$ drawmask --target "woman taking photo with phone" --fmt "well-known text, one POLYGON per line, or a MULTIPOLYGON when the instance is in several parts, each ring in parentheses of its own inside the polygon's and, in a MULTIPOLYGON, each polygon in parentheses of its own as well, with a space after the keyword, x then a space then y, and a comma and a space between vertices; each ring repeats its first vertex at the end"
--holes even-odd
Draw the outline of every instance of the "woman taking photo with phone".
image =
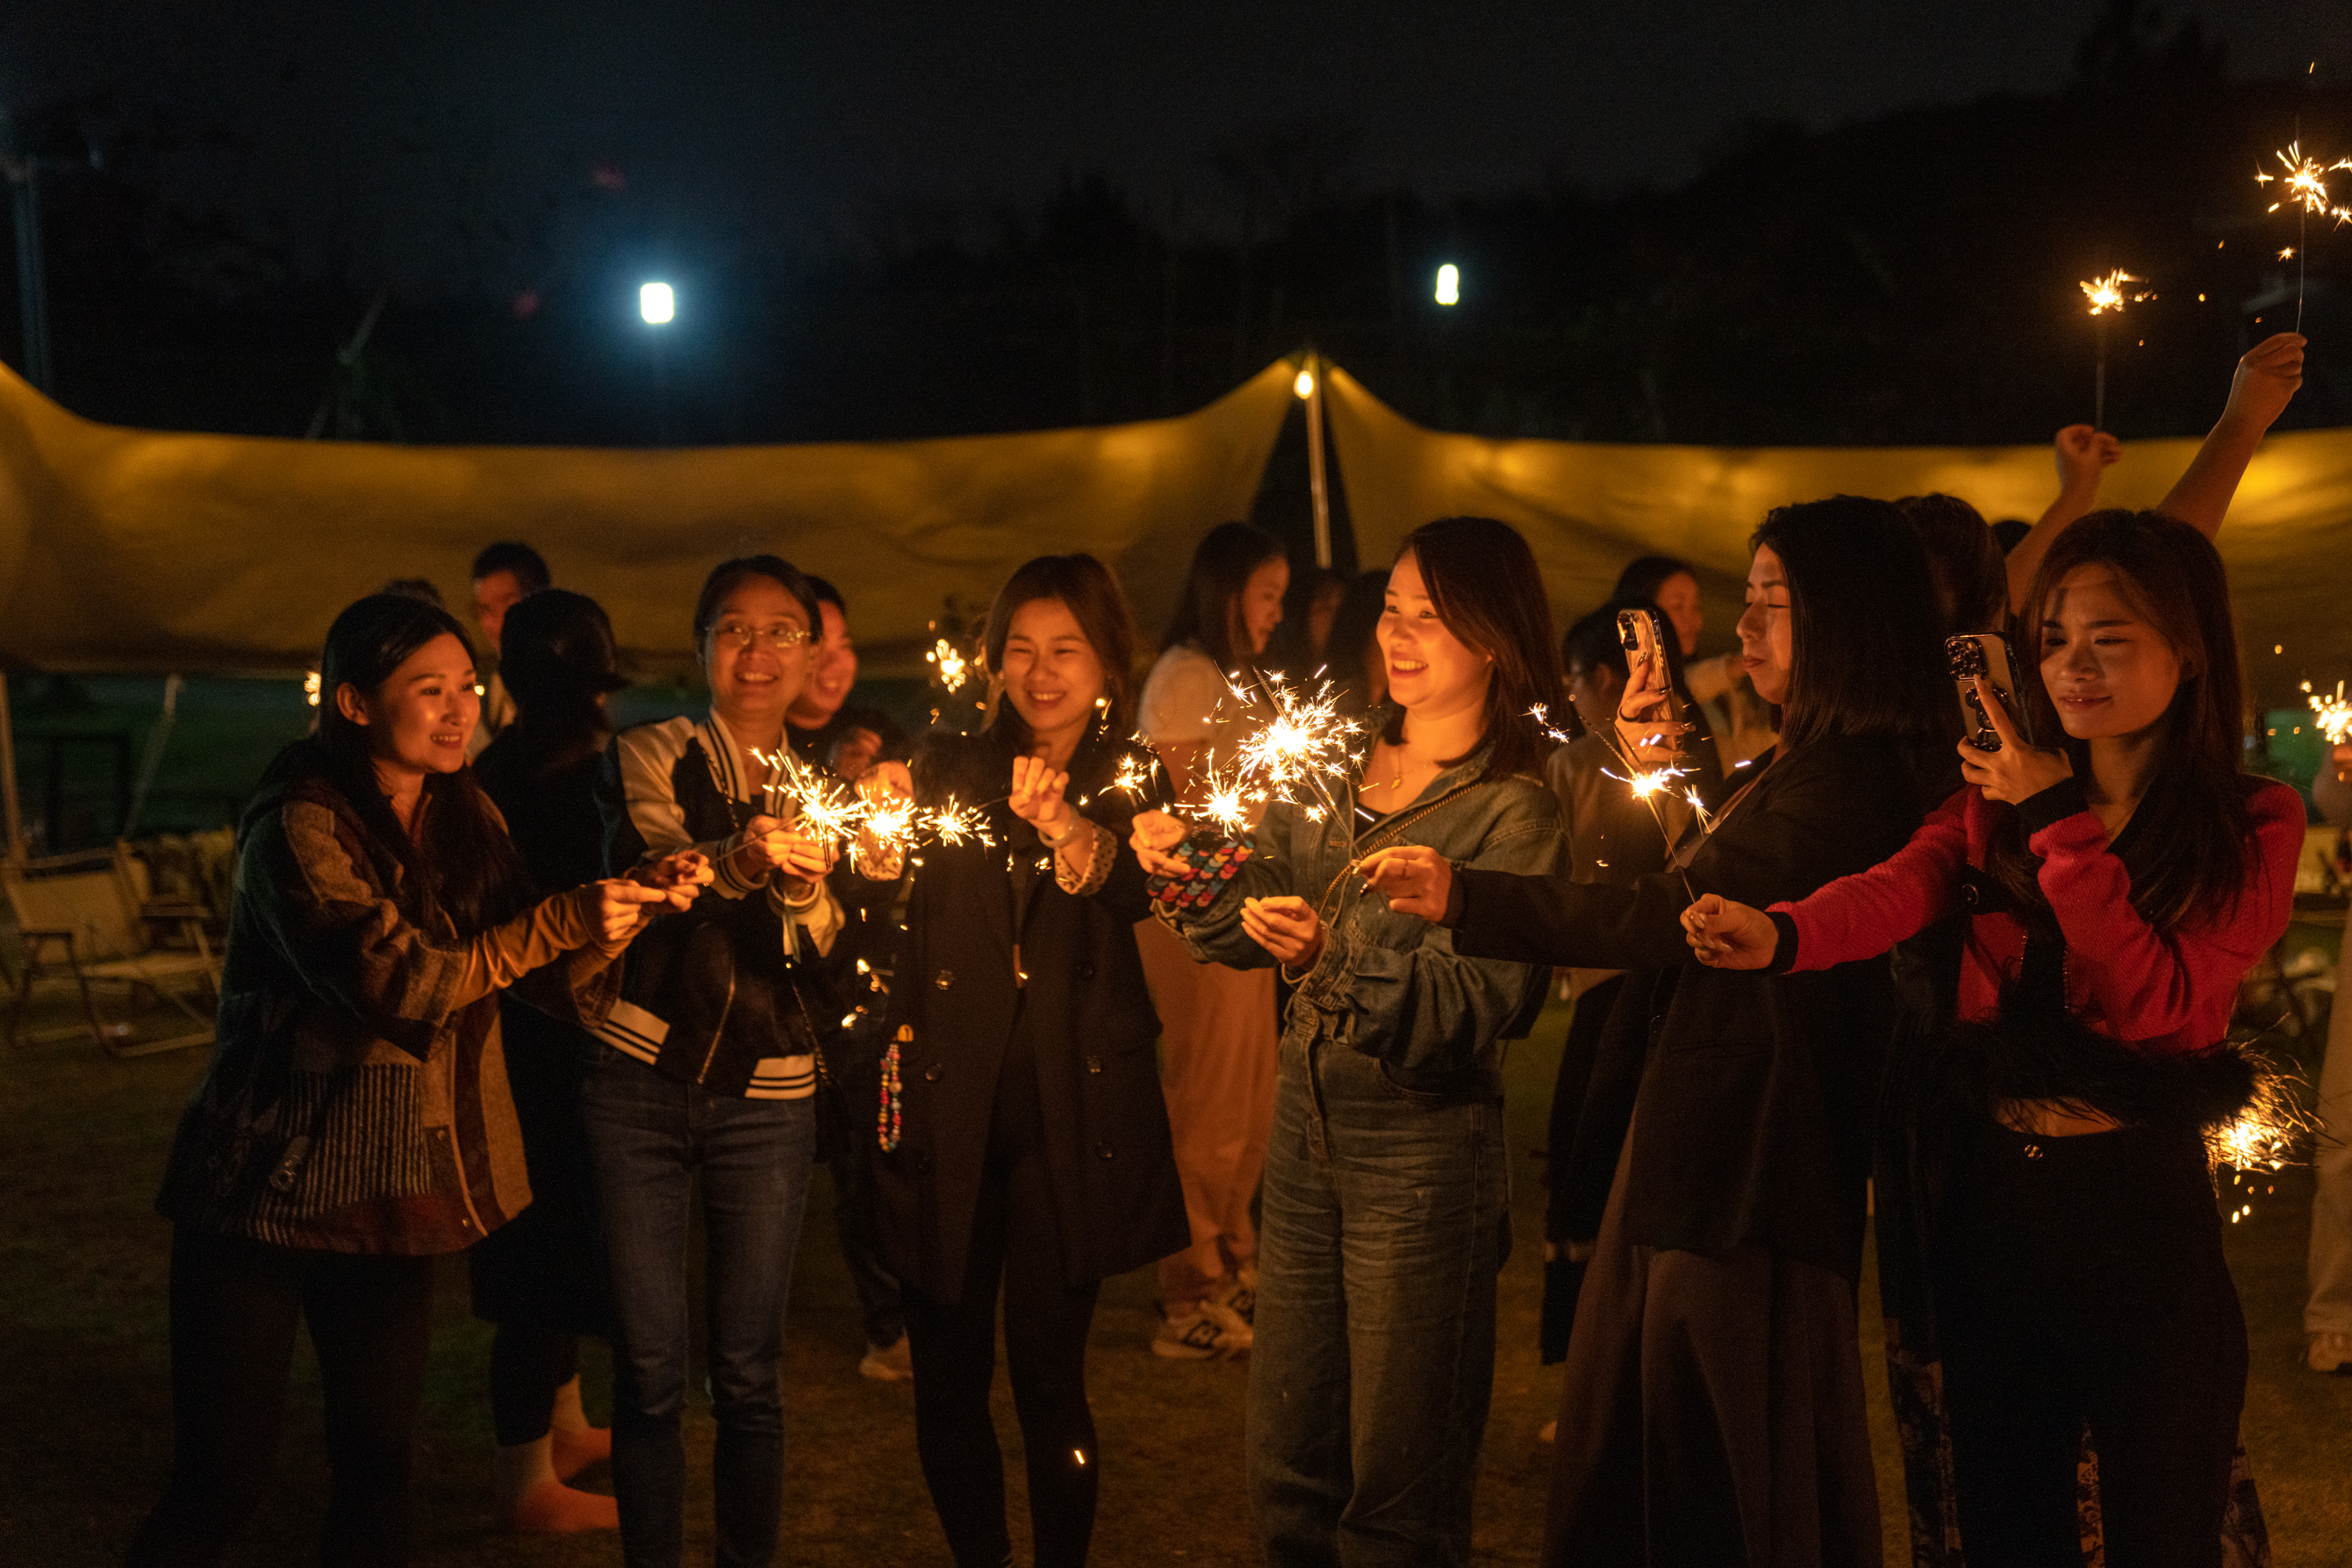
POLYGON ((633 956, 581 1093, 617 1329, 612 1458, 625 1559, 631 1568, 671 1568, 681 1553, 686 1479, 681 1417, 688 1386, 689 1299, 685 1264, 696 1202, 704 1221, 708 1378, 718 1436, 713 1458, 716 1562, 728 1566, 769 1562, 779 1528, 784 1471, 783 1415, 778 1384, 787 1294, 815 1144, 813 1096, 817 1024, 841 1012, 815 965, 841 926, 841 910, 824 884, 837 847, 801 834, 768 803, 772 761, 784 749, 786 715, 807 675, 819 605, 806 579, 786 560, 761 554, 722 562, 705 579, 691 624, 712 698, 709 713, 630 727, 614 738, 597 782, 608 869, 620 870, 683 852, 707 859, 715 880, 693 911, 656 925, 633 956))
MULTIPOLYGON (((1642 876, 1625 887, 1455 868, 1424 850, 1394 850, 1364 868, 1396 908, 1444 921, 1457 950, 1493 957, 1658 971, 1646 999, 1652 1042, 1569 1341, 1544 1557, 1547 1564, 1806 1563, 1876 1565, 1882 1552, 1853 1308, 1881 1059, 1897 1004, 1885 964, 1855 964, 1827 975, 1780 979, 1704 969, 1692 963, 1678 917, 1696 892, 1798 896, 1895 852, 1947 787, 1955 706, 1931 629, 1937 624, 1926 559, 1899 513, 1884 502, 1838 497, 1774 510, 1757 532, 1739 632, 1744 671, 1783 715, 1782 744, 1757 761, 1681 869, 1642 876)), ((1621 743, 1652 765, 1658 675, 1645 665, 1618 711, 1621 743)))
MULTIPOLYGON (((593 1019, 613 999, 616 958, 647 909, 672 895, 632 882, 594 882, 537 901, 502 822, 465 762, 479 707, 473 656, 461 627, 436 605, 382 594, 358 601, 335 619, 322 651, 320 727, 278 754, 243 819, 215 1056, 176 1135, 158 1206, 174 1226, 171 1281, 174 1454, 171 1484, 130 1549, 132 1564, 218 1563, 259 1501, 280 1430, 298 1323, 306 1323, 320 1365, 331 1476, 320 1561, 367 1566, 407 1562, 410 1460, 431 1332, 433 1257, 470 1248, 530 1203, 520 1134, 506 1084, 498 995, 511 985, 557 1016, 593 1019)), ((671 861, 648 869, 690 902, 697 868, 671 861)))
POLYGON ((1395 559, 1379 632, 1392 708, 1355 778, 1332 781, 1341 816, 1275 802, 1237 871, 1219 883, 1213 838, 1160 811, 1138 816, 1134 841, 1146 867, 1170 880, 1160 911, 1199 961, 1284 968, 1296 986, 1280 1049, 1274 1134, 1266 1160, 1248 1432, 1250 1493, 1272 1564, 1466 1563, 1476 1463, 1493 1383, 1496 1272, 1504 1258, 1508 1178, 1502 1125, 1501 1040, 1523 1035, 1543 1001, 1549 970, 1532 963, 1470 960, 1426 921, 1391 913, 1357 873, 1360 861, 1403 841, 1465 864, 1550 876, 1566 862, 1557 804, 1542 779, 1549 742, 1528 709, 1558 701, 1562 685, 1538 573, 1523 538, 1490 518, 1448 518, 1414 530, 1395 559))
POLYGON ((1941 1362, 1960 1544, 1972 1563, 2053 1563, 2078 1551, 2076 1459, 2085 1435, 2095 1456, 2100 1523, 2112 1568, 2216 1563, 2248 1363, 2242 1316, 2223 1257, 2202 1132, 2242 1110, 2254 1084, 2252 1064, 2224 1042, 2239 980, 2285 929, 2305 815, 2294 790, 2240 770, 2244 691, 2224 570, 2201 531, 2160 513, 2104 512, 2074 523, 2039 566, 2021 623, 2039 635, 2039 675, 2020 680, 2036 744, 1982 687, 1999 747, 1961 749, 1967 782, 1887 863, 1790 903, 1702 898, 1684 918, 1703 963, 1798 977, 1870 957, 1951 911, 1969 915, 1958 1026, 1923 1096, 1906 1107, 1931 1165, 1949 1174, 1926 1222, 1933 1322, 1904 1329, 1913 1355, 1941 1362))
MULTIPOLYGON (((1012 1560, 1000 1451, 989 1409, 1000 1288, 1013 1400, 1024 1437, 1034 1562, 1042 1568, 1071 1568, 1087 1556, 1100 1466, 1085 1382, 1085 1346, 1101 1280, 1158 1260, 1185 1246, 1188 1231, 1153 1047, 1157 1033, 1133 930, 1149 911, 1144 874, 1124 842, 1136 802, 1112 784, 1122 765, 1149 763, 1129 743, 1138 638, 1118 582, 1092 556, 1039 557, 1013 572, 986 619, 984 657, 1001 689, 994 718, 978 736, 934 735, 913 768, 913 795, 925 809, 959 805, 985 814, 987 837, 914 851, 902 955, 895 968, 891 1012, 901 1092, 884 1114, 875 1180, 883 1258, 905 1287, 920 1464, 957 1564, 991 1568, 1012 1560)), ((897 856, 877 859, 868 849, 863 866, 895 875, 897 856)))

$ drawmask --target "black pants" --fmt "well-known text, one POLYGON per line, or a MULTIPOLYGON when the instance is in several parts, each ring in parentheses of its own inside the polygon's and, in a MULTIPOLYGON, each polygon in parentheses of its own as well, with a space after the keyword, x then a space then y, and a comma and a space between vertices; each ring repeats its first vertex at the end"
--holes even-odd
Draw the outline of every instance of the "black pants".
POLYGON ((306 1322, 320 1363, 331 1482, 320 1560, 337 1568, 367 1568, 407 1563, 410 1529, 410 1466, 429 1345, 432 1298, 432 1259, 341 1254, 290 1249, 183 1230, 174 1233, 170 1289, 175 1458, 168 1489, 130 1549, 131 1564, 214 1564, 224 1560, 236 1534, 255 1511, 274 1460, 282 1422, 298 1322, 306 1322))
POLYGON ((909 1288, 905 1300, 913 1364, 919 1460, 959 1568, 993 1568, 1011 1560, 1001 1455, 988 1406, 994 1362, 996 1301, 1002 1281, 1006 1345, 1014 1405, 1023 1435, 1036 1568, 1067 1568, 1086 1560, 1096 1506, 1098 1458, 1084 1380, 1086 1346, 1098 1286, 1067 1288, 1045 1153, 1034 1139, 993 1138, 972 1230, 967 1273, 959 1302, 938 1303, 909 1288))
POLYGON ((2095 1454, 2107 1568, 2208 1568, 2221 1562, 2221 1528, 2249 1365, 2242 1315, 2226 1264, 2201 1140, 2195 1133, 2142 1129, 2038 1139, 1987 1124, 1963 1155, 1955 1183, 1953 1265, 1941 1287, 1944 1368, 1963 1542, 1971 1568, 2078 1565, 2077 1454, 2085 1427, 2095 1454))
POLYGON ((872 1042, 853 1040, 845 1030, 826 1051, 830 1077, 821 1079, 814 1092, 819 1153, 829 1167, 835 1193, 835 1219, 839 1243, 857 1295, 866 1339, 869 1345, 887 1347, 904 1336, 906 1324, 900 1284, 879 1256, 871 1164, 877 1155, 877 1124, 880 1079, 879 1056, 872 1042))
POLYGON ((509 1322, 499 1323, 492 1341, 489 1362, 489 1388, 496 1442, 502 1448, 520 1447, 550 1436, 557 1391, 579 1375, 578 1336, 568 1330, 509 1322))

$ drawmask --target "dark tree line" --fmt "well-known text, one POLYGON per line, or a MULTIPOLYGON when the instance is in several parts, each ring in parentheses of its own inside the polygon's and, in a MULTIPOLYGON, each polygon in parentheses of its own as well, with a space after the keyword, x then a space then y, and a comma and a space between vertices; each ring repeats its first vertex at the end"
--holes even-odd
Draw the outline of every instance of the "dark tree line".
MULTIPOLYGON (((2352 95, 2300 83, 2229 83, 2218 43, 2120 0, 2082 45, 2075 82, 2058 95, 2003 97, 1820 131, 1783 122, 1741 126, 1684 186, 1601 193, 1563 183, 1446 203, 1362 183, 1346 131, 1307 124, 1237 137, 1206 157, 1242 216, 1239 230, 1209 236, 1180 209, 1077 172, 1029 209, 973 214, 901 204, 818 256, 791 255, 712 218, 692 270, 693 318, 659 340, 629 319, 630 258, 676 216, 602 168, 510 227, 419 214, 459 227, 478 286, 425 293, 219 216, 173 210, 150 176, 156 137, 122 136, 98 169, 72 156, 91 106, 64 105, 20 128, 58 150, 46 193, 54 350, 61 400, 91 417, 156 426, 299 434, 311 428, 382 439, 605 443, 877 439, 1153 417, 1198 406, 1278 354, 1312 343, 1418 421, 1486 434, 1731 445, 2033 442, 2089 413, 2095 329, 2074 280, 2122 267, 2156 291, 2109 325, 2108 425, 2127 437, 2198 433, 2217 411, 2231 357, 2294 317, 2296 226, 2252 172, 2299 131, 2306 151, 2352 153, 2352 95), (1461 267, 1463 303, 1435 305, 1430 283, 1442 261, 1461 267)), ((2331 285, 2352 267, 2352 236, 2324 220, 2307 235, 2313 380, 2288 424, 2352 423, 2352 385, 2328 345, 2352 320, 2331 285)), ((0 353, 16 362, 13 280, 0 319, 0 353)))

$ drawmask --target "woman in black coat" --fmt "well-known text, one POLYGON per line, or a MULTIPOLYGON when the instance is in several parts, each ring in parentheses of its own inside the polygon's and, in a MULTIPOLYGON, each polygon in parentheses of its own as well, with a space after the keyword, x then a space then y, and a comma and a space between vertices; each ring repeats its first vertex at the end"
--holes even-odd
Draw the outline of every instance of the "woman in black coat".
MULTIPOLYGON (((508 993, 499 998, 509 1082, 516 1103, 533 1198, 530 1207, 467 1252, 473 1310, 498 1325, 490 1353, 490 1396, 498 1451, 497 1514, 499 1529, 520 1533, 617 1528, 614 1500, 567 1487, 563 1481, 610 1454, 610 1432, 588 1426, 580 1400, 578 1339, 583 1333, 610 1340, 612 1318, 580 1103, 580 1085, 596 1042, 578 1025, 546 1014, 508 993)), ((501 630, 500 669, 517 712, 476 763, 477 779, 505 817, 530 882, 544 894, 602 876, 603 826, 593 790, 609 729, 605 695, 624 685, 609 622, 594 600, 552 588, 519 601, 506 614, 501 630)))
POLYGON ((1000 1283, 1013 1396, 1024 1436, 1036 1563, 1042 1568, 1083 1563, 1090 1536, 1099 1466, 1084 1383, 1084 1351, 1099 1281, 1177 1251, 1190 1239, 1154 1051, 1158 1030, 1132 929, 1149 912, 1144 875, 1127 841, 1137 801, 1112 785, 1123 761, 1150 762, 1123 739, 1133 725, 1136 632, 1115 580, 1090 556, 1034 559, 1014 573, 990 611, 986 661, 1003 687, 995 720, 979 736, 936 736, 919 758, 911 782, 919 805, 982 808, 992 843, 932 844, 914 852, 906 937, 892 985, 898 1103, 884 1110, 875 1187, 882 1255, 906 1288, 921 1465, 958 1563, 992 1567, 1009 1561, 1001 1458, 988 1406, 1000 1283))
MULTIPOLYGON (((1409 850, 1364 869, 1396 907, 1443 920, 1463 954, 1653 971, 1633 1004, 1647 1021, 1648 1055, 1568 1346, 1545 1552, 1546 1565, 1817 1563, 1827 1568, 1877 1568, 1882 1542, 1858 1346, 1855 1294, 1885 1046, 1899 1004, 1884 959, 1799 977, 1735 976, 1690 962, 1679 916, 1694 895, 1750 886, 1771 901, 1796 897, 1886 858, 1943 796, 1956 732, 1924 555, 1899 512, 1886 503, 1840 497, 1775 510, 1759 531, 1740 632, 1746 670, 1784 716, 1780 747, 1734 775, 1735 791, 1683 870, 1643 875, 1625 887, 1453 869, 1409 850)), ((1643 669, 1621 706, 1620 737, 1631 747, 1658 727, 1647 709, 1657 685, 1643 669)))

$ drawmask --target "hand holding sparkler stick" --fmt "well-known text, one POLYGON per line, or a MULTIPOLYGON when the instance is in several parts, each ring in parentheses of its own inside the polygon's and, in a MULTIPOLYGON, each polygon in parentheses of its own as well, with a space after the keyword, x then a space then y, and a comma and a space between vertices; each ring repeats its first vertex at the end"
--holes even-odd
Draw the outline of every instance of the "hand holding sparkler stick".
POLYGON ((1138 811, 1132 821, 1129 841, 1140 865, 1149 875, 1182 875, 1186 864, 1172 853, 1192 832, 1192 825, 1170 812, 1159 810, 1138 811))
POLYGON ((1691 947, 1701 963, 1713 967, 1738 970, 1754 970, 1768 967, 1777 954, 1779 934, 1769 915, 1750 906, 1712 894, 1694 900, 1679 917, 1691 947))
POLYGON ((1037 758, 1019 755, 1013 759, 1012 779, 1006 803, 1014 815, 1034 827, 1042 841, 1057 847, 1076 830, 1077 813, 1065 798, 1069 775, 1037 758))
POLYGON ((708 857, 698 852, 687 850, 640 864, 631 877, 642 885, 663 892, 672 910, 682 911, 689 907, 703 887, 714 881, 715 870, 708 857))
POLYGON ((1442 920, 1451 897, 1454 868, 1447 859, 1427 845, 1399 845, 1375 851, 1358 862, 1356 868, 1371 890, 1385 896, 1391 912, 1412 915, 1434 923, 1442 920))

